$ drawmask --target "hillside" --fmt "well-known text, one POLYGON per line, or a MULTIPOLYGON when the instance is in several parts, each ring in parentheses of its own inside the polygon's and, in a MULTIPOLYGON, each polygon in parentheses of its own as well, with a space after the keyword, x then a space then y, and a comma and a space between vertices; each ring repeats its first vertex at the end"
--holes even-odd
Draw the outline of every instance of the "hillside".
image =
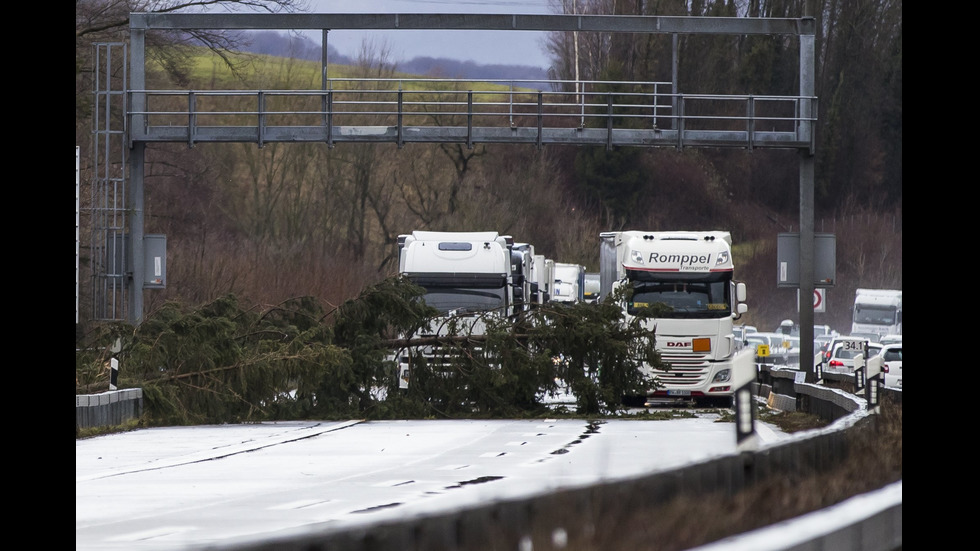
MULTIPOLYGON (((447 78, 484 79, 492 80, 496 79, 539 80, 547 79, 547 71, 543 68, 524 65, 506 65, 498 64, 488 65, 448 58, 421 56, 396 63, 396 69, 400 72, 423 76, 447 78)), ((321 46, 303 36, 289 36, 275 31, 255 31, 248 33, 249 43, 243 47, 242 51, 279 57, 300 59, 320 62, 321 46)), ((340 54, 334 47, 328 44, 328 59, 330 63, 340 65, 354 65, 357 61, 349 56, 340 54)))

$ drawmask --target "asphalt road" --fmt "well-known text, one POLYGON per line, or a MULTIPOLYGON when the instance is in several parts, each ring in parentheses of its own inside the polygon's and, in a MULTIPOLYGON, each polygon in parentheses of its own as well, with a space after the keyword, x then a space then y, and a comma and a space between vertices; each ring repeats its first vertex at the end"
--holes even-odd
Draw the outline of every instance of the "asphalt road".
MULTIPOLYGON (((736 451, 734 424, 707 417, 666 421, 609 420, 596 423, 573 419, 346 422, 295 422, 144 429, 76 441, 76 550, 163 550, 204 548, 210 545, 228 545, 261 537, 303 533, 443 511, 511 497, 526 496, 561 488, 650 473, 736 451)), ((760 444, 786 436, 767 425, 756 423, 760 444)))

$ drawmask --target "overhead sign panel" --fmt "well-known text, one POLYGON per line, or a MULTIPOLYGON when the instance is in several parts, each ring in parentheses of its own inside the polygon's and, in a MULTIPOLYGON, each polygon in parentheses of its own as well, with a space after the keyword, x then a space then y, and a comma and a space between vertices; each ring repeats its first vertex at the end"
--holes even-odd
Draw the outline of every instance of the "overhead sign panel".
MULTIPOLYGON (((779 233, 777 243, 777 287, 800 287, 800 233, 779 233)), ((818 288, 827 288, 834 287, 836 278, 836 238, 834 234, 826 233, 814 233, 814 286, 818 288)))

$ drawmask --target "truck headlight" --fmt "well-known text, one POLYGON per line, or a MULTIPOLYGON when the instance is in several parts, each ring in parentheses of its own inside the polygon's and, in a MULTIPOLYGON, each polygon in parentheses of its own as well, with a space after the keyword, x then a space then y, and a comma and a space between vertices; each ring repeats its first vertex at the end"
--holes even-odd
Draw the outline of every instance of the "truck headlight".
POLYGON ((727 369, 724 369, 717 372, 712 381, 712 383, 717 383, 726 382, 731 379, 731 368, 727 369))

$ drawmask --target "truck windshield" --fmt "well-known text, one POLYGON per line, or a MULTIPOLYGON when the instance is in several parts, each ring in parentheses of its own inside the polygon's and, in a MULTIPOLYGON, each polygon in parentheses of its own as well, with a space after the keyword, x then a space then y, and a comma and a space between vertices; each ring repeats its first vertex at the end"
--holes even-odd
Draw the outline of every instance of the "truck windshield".
POLYGON ((481 312, 504 308, 505 302, 503 289, 471 289, 449 288, 427 288, 427 292, 423 297, 426 303, 444 313, 452 311, 467 312, 481 312))
POLYGON ((408 276, 417 284, 426 289, 426 294, 422 297, 428 305, 444 313, 452 311, 467 312, 481 312, 505 308, 507 304, 507 281, 505 275, 483 274, 421 274, 415 273, 408 276))
POLYGON ((853 321, 860 324, 894 325, 896 316, 896 309, 893 307, 876 307, 860 306, 855 309, 853 321))
POLYGON ((627 311, 633 315, 641 308, 662 304, 672 309, 664 316, 670 318, 723 318, 731 315, 730 288, 730 272, 692 276, 688 274, 665 274, 633 271, 627 276, 633 279, 633 295, 627 311))

